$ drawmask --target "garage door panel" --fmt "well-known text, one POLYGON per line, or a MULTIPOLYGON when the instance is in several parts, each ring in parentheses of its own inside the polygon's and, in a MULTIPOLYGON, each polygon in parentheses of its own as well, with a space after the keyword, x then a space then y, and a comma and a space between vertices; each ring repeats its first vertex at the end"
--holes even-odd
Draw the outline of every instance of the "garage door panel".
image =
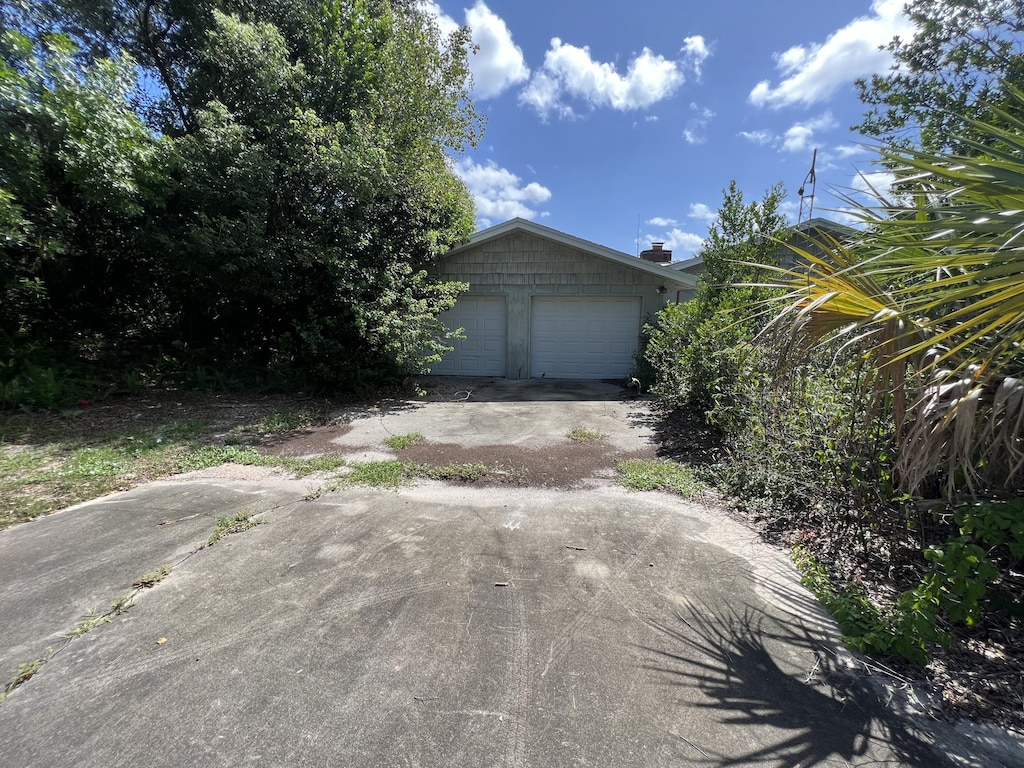
POLYGON ((441 314, 439 318, 449 330, 464 328, 465 340, 448 340, 455 349, 432 367, 432 373, 440 375, 489 376, 504 376, 506 352, 506 310, 504 296, 463 296, 457 302, 454 308, 441 314))
POLYGON ((625 377, 631 372, 638 345, 640 325, 640 300, 635 297, 595 297, 589 298, 535 297, 531 311, 531 377, 592 379, 625 377))

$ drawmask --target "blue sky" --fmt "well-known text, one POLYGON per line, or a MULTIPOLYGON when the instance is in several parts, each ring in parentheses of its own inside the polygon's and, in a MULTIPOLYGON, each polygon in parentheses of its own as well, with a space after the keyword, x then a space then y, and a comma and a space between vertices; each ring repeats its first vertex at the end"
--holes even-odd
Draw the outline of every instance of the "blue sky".
POLYGON ((864 112, 853 84, 856 78, 888 70, 891 60, 878 48, 896 36, 912 32, 901 10, 904 0, 804 0, 689 2, 682 0, 589 0, 585 3, 560 0, 424 0, 437 15, 442 30, 468 24, 479 51, 471 57, 476 108, 488 121, 480 146, 455 160, 455 168, 474 194, 481 228, 517 216, 629 253, 636 252, 638 224, 642 248, 653 239, 664 240, 680 260, 696 253, 722 200, 722 190, 735 179, 747 200, 759 199, 768 187, 783 181, 788 194, 784 210, 794 223, 799 210, 797 191, 810 168, 813 149, 818 149, 815 213, 841 220, 843 215, 823 210, 843 206, 829 191, 857 188, 860 174, 872 174, 874 153, 850 128, 864 112))

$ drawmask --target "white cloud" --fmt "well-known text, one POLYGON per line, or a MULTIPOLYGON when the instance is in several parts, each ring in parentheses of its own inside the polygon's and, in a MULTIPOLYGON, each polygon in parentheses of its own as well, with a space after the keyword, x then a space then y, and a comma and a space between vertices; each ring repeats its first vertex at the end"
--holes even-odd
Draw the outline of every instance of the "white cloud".
POLYGON ((536 182, 523 185, 520 177, 490 160, 482 165, 469 158, 462 158, 453 163, 453 170, 466 184, 474 199, 477 217, 483 227, 517 217, 532 219, 546 216, 546 212, 536 210, 536 206, 546 202, 553 196, 549 189, 536 182))
POLYGON ((776 136, 772 131, 764 129, 753 131, 744 131, 738 132, 740 136, 758 145, 767 145, 772 143, 776 140, 776 136))
POLYGON ((707 222, 709 224, 718 218, 718 213, 703 203, 692 203, 689 208, 688 218, 692 218, 707 222))
POLYGON ((799 212, 799 200, 787 199, 779 203, 778 211, 790 225, 797 223, 799 212))
POLYGON ((749 94, 749 101, 756 106, 775 108, 796 104, 808 105, 828 98, 837 88, 851 84, 855 79, 888 70, 892 62, 891 54, 880 48, 897 36, 908 37, 913 31, 913 27, 902 11, 906 0, 873 0, 870 15, 859 17, 829 36, 825 42, 792 47, 774 56, 777 69, 783 79, 774 87, 767 79, 759 82, 749 94))
POLYGON ((838 124, 829 111, 820 115, 793 124, 781 135, 766 129, 751 131, 741 131, 738 135, 759 146, 774 146, 778 151, 801 152, 813 148, 816 143, 820 143, 821 138, 820 134, 835 128, 838 124))
POLYGON ((852 178, 851 188, 855 194, 863 195, 867 198, 874 200, 876 194, 885 197, 890 197, 893 184, 897 181, 895 175, 888 171, 871 171, 858 173, 852 178))
POLYGON ((690 144, 703 144, 706 140, 706 129, 711 120, 716 115, 713 111, 705 107, 701 107, 695 103, 691 103, 690 108, 697 116, 689 120, 684 130, 683 135, 684 139, 690 144))
POLYGON ((780 140, 781 148, 790 152, 803 152, 812 146, 816 134, 836 127, 837 124, 831 113, 827 112, 819 116, 802 122, 796 123, 786 130, 780 140))
POLYGON ((684 70, 689 69, 699 73, 700 66, 709 54, 702 38, 687 38, 682 60, 670 60, 645 48, 628 63, 625 73, 620 73, 614 63, 595 61, 588 47, 580 47, 565 43, 558 38, 552 39, 542 67, 532 78, 520 95, 520 103, 531 106, 544 118, 553 112, 562 117, 572 117, 576 114, 568 101, 577 99, 592 108, 607 107, 621 111, 646 108, 672 96, 685 81, 684 70))
POLYGON ((657 227, 669 227, 677 225, 678 223, 675 219, 660 217, 654 217, 645 222, 647 225, 657 227))
MULTIPOLYGON (((465 10, 465 24, 470 28, 472 42, 477 50, 470 52, 468 61, 474 84, 473 95, 478 98, 485 99, 496 97, 509 88, 529 79, 530 71, 526 64, 521 48, 514 43, 511 33, 503 19, 490 10, 483 0, 478 0, 473 7, 465 10)), ((420 0, 425 11, 436 18, 441 34, 445 37, 459 28, 458 23, 442 11, 438 5, 430 0, 420 0)))
POLYGON ((678 227, 674 227, 660 235, 647 234, 641 243, 664 242, 665 249, 673 251, 673 260, 677 261, 687 258, 700 249, 704 241, 702 237, 696 234, 682 231, 678 227))
POLYGON ((684 44, 680 52, 684 55, 684 61, 687 67, 693 71, 697 79, 701 80, 703 63, 710 57, 711 53, 710 49, 703 37, 699 35, 684 38, 684 44))
POLYGON ((471 54, 469 63, 474 80, 474 96, 485 99, 495 97, 510 87, 526 81, 529 77, 530 71, 525 62, 522 51, 513 41, 511 33, 503 19, 494 14, 482 1, 478 0, 472 8, 466 10, 466 23, 471 29, 473 42, 478 48, 475 54, 471 54))

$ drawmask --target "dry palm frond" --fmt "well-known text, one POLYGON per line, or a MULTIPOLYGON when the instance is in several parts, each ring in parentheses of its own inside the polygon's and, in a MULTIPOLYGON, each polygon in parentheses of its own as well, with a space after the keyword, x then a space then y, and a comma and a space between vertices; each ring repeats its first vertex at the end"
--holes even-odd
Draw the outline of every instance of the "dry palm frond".
POLYGON ((883 162, 896 169, 898 196, 859 210, 859 215, 872 228, 850 248, 830 238, 814 239, 815 253, 796 251, 804 265, 794 270, 774 270, 787 294, 771 325, 816 342, 846 337, 845 351, 858 354, 872 368, 875 403, 890 408, 902 441, 898 469, 903 487, 913 491, 942 471, 951 494, 962 483, 972 492, 1000 486, 1014 490, 1024 481, 1024 384, 1016 377, 1024 363, 1024 123, 1002 112, 1003 127, 974 124, 984 141, 964 143, 979 150, 979 157, 948 157, 901 149, 883 150, 883 162))

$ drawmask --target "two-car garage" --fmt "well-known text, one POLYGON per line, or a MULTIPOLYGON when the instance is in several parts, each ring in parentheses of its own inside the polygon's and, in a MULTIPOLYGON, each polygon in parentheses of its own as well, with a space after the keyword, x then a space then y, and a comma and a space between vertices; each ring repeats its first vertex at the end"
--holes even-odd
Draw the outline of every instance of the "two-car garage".
POLYGON ((449 329, 463 328, 465 338, 449 342, 456 348, 431 368, 433 373, 441 375, 571 379, 620 379, 629 376, 634 366, 642 324, 664 306, 666 295, 691 295, 696 280, 692 277, 518 218, 475 234, 467 244, 452 250, 430 269, 437 278, 469 282, 470 289, 441 319, 449 329))
MULTIPOLYGON (((627 377, 632 369, 638 343, 641 303, 639 297, 601 297, 597 298, 536 296, 532 298, 529 335, 529 376, 535 378, 602 379, 627 377)), ((507 339, 506 300, 504 296, 467 296, 461 298, 454 309, 442 315, 441 319, 450 330, 462 328, 466 339, 452 341, 455 348, 435 366, 433 372, 442 375, 483 376, 505 377, 507 368, 507 339)))

